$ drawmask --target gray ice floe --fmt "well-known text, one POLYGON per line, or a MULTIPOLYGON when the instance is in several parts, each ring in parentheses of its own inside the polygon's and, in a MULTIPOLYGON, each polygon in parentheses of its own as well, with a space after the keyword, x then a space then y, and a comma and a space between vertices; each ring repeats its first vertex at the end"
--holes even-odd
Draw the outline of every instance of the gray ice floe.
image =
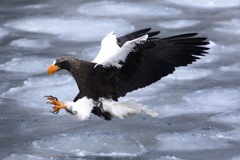
POLYGON ((8 34, 8 33, 9 32, 4 29, 0 27, 0 39, 4 37, 8 34))
POLYGON ((160 134, 155 138, 157 139, 159 144, 158 148, 159 150, 172 151, 182 151, 180 150, 189 151, 199 150, 212 149, 218 149, 227 148, 230 146, 227 142, 219 140, 220 139, 213 138, 217 133, 218 132, 206 133, 198 133, 198 131, 194 131, 196 132, 176 133, 178 132, 172 133, 164 133, 160 134), (212 134, 213 136, 213 137, 211 136, 212 134))
POLYGON ((17 47, 27 48, 38 49, 45 49, 51 46, 49 42, 50 41, 44 40, 31 39, 25 38, 20 38, 22 39, 12 40, 14 41, 10 42, 10 46, 17 47))
POLYGON ((227 124, 235 127, 239 127, 240 121, 240 111, 238 110, 232 110, 234 111, 225 112, 214 115, 209 118, 209 120, 216 122, 219 122, 227 124))
POLYGON ((24 73, 30 73, 34 74, 47 72, 46 66, 47 66, 52 63, 50 62, 53 60, 46 58, 44 58, 32 56, 27 57, 28 56, 24 57, 14 58, 13 59, 9 61, 4 63, 5 64, 0 64, 0 70, 15 72, 24 73))
MULTIPOLYGON (((239 35, 240 33, 240 19, 230 19, 232 20, 228 20, 215 22, 216 27, 213 29, 216 31, 228 33, 236 35, 236 34, 239 35)), ((240 5, 240 0, 239 3, 240 5)))
POLYGON ((240 1, 238 0, 228 0, 227 2, 224 0, 212 0, 208 1, 204 0, 184 0, 180 1, 172 0, 166 0, 172 3, 177 4, 183 6, 193 7, 202 8, 210 9, 219 8, 226 8, 240 6, 240 1))
POLYGON ((200 90, 196 91, 185 96, 183 98, 190 106, 194 106, 194 108, 200 107, 202 111, 218 113, 218 112, 227 111, 233 110, 239 108, 240 100, 240 89, 238 88, 230 88, 214 87, 216 88, 212 88, 200 90))
POLYGON ((56 36, 63 40, 81 41, 86 42, 92 41, 96 41, 100 40, 110 32, 115 31, 119 35, 124 34, 127 32, 131 32, 135 28, 131 24, 121 19, 96 18, 84 17, 71 18, 55 17, 33 17, 31 18, 26 18, 10 21, 5 23, 4 26, 7 27, 25 31, 30 32, 51 34, 56 36))
POLYGON ((173 20, 169 21, 163 21, 159 23, 158 22, 158 26, 163 27, 161 28, 174 29, 180 29, 182 28, 194 26, 200 23, 200 21, 198 20, 173 20))
POLYGON ((94 59, 97 55, 100 49, 100 46, 95 46, 97 47, 88 48, 84 49, 81 53, 81 54, 84 58, 85 60, 89 60, 90 61, 94 60, 94 59))
POLYGON ((174 73, 167 76, 166 78, 168 78, 180 80, 194 80, 203 78, 208 76, 211 75, 212 72, 209 70, 197 68, 183 67, 179 67, 179 69, 178 67, 174 73))
POLYGON ((137 16, 141 15, 141 18, 150 16, 152 17, 161 16, 165 16, 178 15, 182 13, 182 11, 178 10, 179 9, 165 7, 161 7, 161 5, 157 6, 158 5, 152 5, 148 3, 138 3, 120 2, 116 2, 102 1, 100 2, 95 2, 87 3, 83 5, 79 8, 79 12, 85 14, 93 16, 128 16, 126 17, 133 16, 137 16))
POLYGON ((41 157, 32 155, 22 154, 11 154, 11 155, 3 159, 4 160, 48 160, 48 158, 41 157))
POLYGON ((165 156, 160 158, 154 159, 151 160, 183 160, 183 159, 173 156, 165 156))
MULTIPOLYGON (((76 96, 78 92, 77 87, 72 77, 64 75, 60 76, 54 76, 54 75, 50 77, 32 77, 25 81, 24 82, 22 86, 12 88, 5 92, 1 94, 1 97, 14 98, 14 100, 18 100, 21 104, 20 106, 26 107, 47 108, 51 108, 51 106, 47 105, 46 106, 47 99, 43 97, 46 95, 51 95, 57 97, 61 102, 69 101, 73 100, 75 96, 76 96)), ((49 111, 48 109, 47 112, 49 111)))
POLYGON ((45 138, 38 140, 32 141, 32 146, 38 150, 48 151, 78 156, 82 157, 90 155, 90 156, 119 157, 134 157, 145 152, 146 150, 142 144, 136 140, 128 136, 117 134, 112 133, 92 132, 86 132, 84 133, 78 133, 62 134, 45 138))

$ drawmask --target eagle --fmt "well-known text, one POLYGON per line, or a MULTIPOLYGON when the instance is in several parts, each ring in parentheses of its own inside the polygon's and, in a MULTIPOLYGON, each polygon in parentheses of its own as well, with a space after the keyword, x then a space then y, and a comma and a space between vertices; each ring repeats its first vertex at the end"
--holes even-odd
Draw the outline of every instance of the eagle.
POLYGON ((110 33, 101 41, 101 45, 99 53, 93 61, 80 60, 69 56, 63 56, 56 58, 47 71, 49 75, 51 75, 60 70, 64 69, 68 71, 76 81, 79 91, 73 101, 63 102, 59 101, 57 98, 50 95, 46 96, 49 104, 53 105, 53 113, 57 114, 61 109, 65 109, 69 113, 82 121, 89 119, 91 113, 92 113, 106 120, 110 120, 114 117, 123 118, 143 112, 152 116, 157 116, 157 113, 150 110, 133 100, 129 100, 120 102, 119 98, 124 96, 128 93, 133 91, 150 85, 158 81, 163 77, 174 72, 176 67, 185 66, 194 62, 202 56, 206 55, 209 48, 207 46, 209 43, 206 37, 197 37, 197 33, 187 33, 164 38, 160 38, 159 35, 160 31, 151 31, 151 28, 146 28, 118 37, 116 35, 114 31, 110 33))

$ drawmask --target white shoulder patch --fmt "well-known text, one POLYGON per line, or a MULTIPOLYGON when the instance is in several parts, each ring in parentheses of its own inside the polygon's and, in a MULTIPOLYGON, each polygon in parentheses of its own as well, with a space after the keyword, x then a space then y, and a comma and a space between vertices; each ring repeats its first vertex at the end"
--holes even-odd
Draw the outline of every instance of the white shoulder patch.
POLYGON ((99 64, 100 64, 104 61, 105 61, 112 56, 117 53, 120 48, 117 43, 117 41, 116 34, 114 32, 110 32, 101 42, 101 47, 99 52, 97 56, 92 62, 99 64))
POLYGON ((119 68, 123 67, 119 63, 120 61, 125 62, 126 59, 128 54, 132 51, 134 47, 142 41, 146 41, 148 37, 147 33, 146 35, 140 37, 136 39, 129 41, 128 41, 120 48, 118 52, 113 55, 109 58, 100 63, 102 65, 105 67, 111 67, 111 66, 119 68))

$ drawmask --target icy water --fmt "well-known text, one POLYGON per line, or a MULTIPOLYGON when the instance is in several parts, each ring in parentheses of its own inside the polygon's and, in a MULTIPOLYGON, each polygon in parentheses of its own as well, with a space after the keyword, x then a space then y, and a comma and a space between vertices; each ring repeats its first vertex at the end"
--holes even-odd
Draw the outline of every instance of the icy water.
POLYGON ((68 1, 50 0, 1 0, 0 5, 0 159, 9 160, 20 160, 75 159, 80 160, 97 159, 170 160, 240 160, 240 155, 240 44, 240 0, 234 0, 184 0, 178 1, 174 0, 108 1, 66 0, 68 1), (49 77, 46 72, 48 66, 57 56, 68 55, 87 60, 92 60, 98 52, 100 41, 106 34, 114 30, 119 36, 144 27, 151 27, 155 30, 161 30, 161 37, 190 32, 199 32, 201 36, 207 36, 210 41, 210 54, 194 64, 187 67, 179 68, 175 73, 148 87, 131 93, 121 99, 134 99, 160 114, 156 119, 145 115, 139 115, 123 120, 115 119, 108 122, 93 116, 87 122, 77 122, 63 111, 56 115, 50 114, 51 106, 47 105, 44 95, 53 95, 62 100, 72 100, 78 92, 74 81, 66 71, 62 71, 53 76, 49 77))

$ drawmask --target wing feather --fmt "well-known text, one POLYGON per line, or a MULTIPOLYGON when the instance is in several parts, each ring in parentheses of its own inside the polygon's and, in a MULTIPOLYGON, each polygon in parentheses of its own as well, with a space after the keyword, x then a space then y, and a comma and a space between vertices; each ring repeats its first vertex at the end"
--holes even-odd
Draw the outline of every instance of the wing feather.
POLYGON ((121 47, 128 41, 130 41, 138 38, 147 34, 149 38, 147 39, 160 39, 157 37, 153 37, 159 34, 160 32, 161 31, 148 32, 152 29, 150 28, 144 28, 146 29, 139 30, 123 36, 117 38, 117 42, 120 47, 121 47))
MULTIPOLYGON (((117 70, 115 66, 109 66, 106 70, 111 73, 112 78, 111 85, 114 93, 110 93, 116 98, 126 95, 126 93, 130 92, 139 88, 145 87, 159 80, 163 77, 174 72, 175 68, 181 66, 185 66, 192 63, 198 59, 206 54, 208 49, 205 45, 209 44, 204 37, 196 37, 197 33, 190 33, 164 38, 163 39, 157 38, 149 38, 143 43, 135 43, 134 48, 128 53, 121 53, 127 55, 125 61, 117 61, 122 67, 118 68, 117 70)), ((120 37, 121 42, 125 41, 127 36, 127 38, 131 37, 132 38, 147 32, 150 30, 148 29, 144 29, 133 33, 126 36, 120 37)))

